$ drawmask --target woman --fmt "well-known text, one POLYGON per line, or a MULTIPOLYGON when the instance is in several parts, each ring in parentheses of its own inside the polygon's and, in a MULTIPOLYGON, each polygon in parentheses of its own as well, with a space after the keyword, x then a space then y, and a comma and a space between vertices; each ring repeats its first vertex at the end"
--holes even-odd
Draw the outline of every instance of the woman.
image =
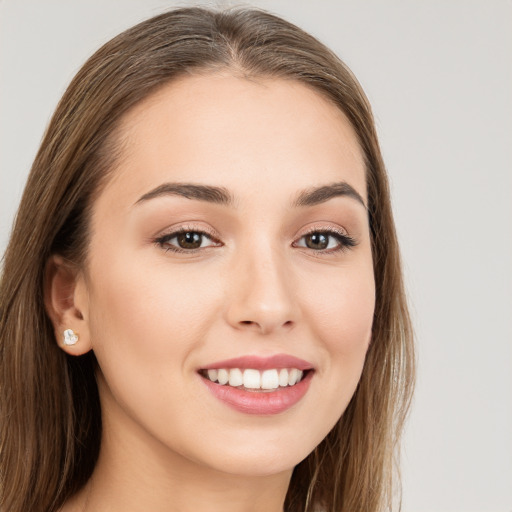
POLYGON ((6 256, 1 286, 1 448, 2 508, 11 511, 161 510, 376 511, 391 506, 394 454, 410 398, 413 372, 412 340, 386 178, 369 105, 352 73, 325 47, 298 28, 270 14, 249 10, 218 12, 190 7, 160 15, 124 32, 95 53, 75 77, 56 110, 31 171, 6 256))

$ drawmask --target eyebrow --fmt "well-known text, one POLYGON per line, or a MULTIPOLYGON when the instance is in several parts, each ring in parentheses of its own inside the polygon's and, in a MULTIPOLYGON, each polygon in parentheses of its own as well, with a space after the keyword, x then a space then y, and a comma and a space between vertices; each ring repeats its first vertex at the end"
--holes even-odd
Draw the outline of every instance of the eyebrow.
POLYGON ((294 202, 294 206, 298 207, 318 205, 336 197, 344 196, 352 198, 360 203, 367 209, 364 199, 349 183, 342 181, 302 191, 294 202))
MULTIPOLYGON (((226 188, 208 185, 201 185, 186 183, 164 183, 143 195, 134 203, 137 204, 159 197, 171 195, 180 196, 188 199, 201 201, 228 206, 234 205, 235 201, 234 197, 226 188)), ((301 191, 293 203, 294 207, 314 206, 328 201, 333 198, 346 196, 354 199, 364 206, 366 210, 366 205, 361 195, 349 184, 343 181, 317 187, 315 187, 301 191)))
POLYGON ((172 195, 180 196, 189 199, 202 201, 229 206, 234 203, 234 198, 226 188, 216 186, 176 183, 166 183, 159 186, 145 194, 137 200, 136 204, 155 198, 163 196, 172 195))

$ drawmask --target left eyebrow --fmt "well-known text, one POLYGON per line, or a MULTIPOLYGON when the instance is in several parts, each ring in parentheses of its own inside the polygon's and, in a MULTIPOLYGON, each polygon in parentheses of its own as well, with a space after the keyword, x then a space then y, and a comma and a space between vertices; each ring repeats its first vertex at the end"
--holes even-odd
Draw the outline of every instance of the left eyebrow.
POLYGON ((313 206, 323 203, 333 198, 343 196, 349 197, 357 201, 367 209, 367 207, 361 195, 349 184, 343 181, 314 188, 307 189, 301 192, 293 203, 294 207, 313 206))

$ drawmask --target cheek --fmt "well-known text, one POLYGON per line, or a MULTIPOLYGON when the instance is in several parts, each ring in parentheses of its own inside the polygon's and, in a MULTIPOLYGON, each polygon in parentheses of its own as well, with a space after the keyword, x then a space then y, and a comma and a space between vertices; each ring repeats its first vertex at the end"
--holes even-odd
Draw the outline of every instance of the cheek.
POLYGON ((358 353, 361 349, 366 350, 370 341, 375 304, 375 286, 371 259, 364 264, 343 269, 335 274, 323 276, 319 282, 317 273, 316 293, 307 293, 303 292, 302 296, 307 297, 308 305, 303 308, 309 315, 309 323, 316 326, 329 351, 335 354, 344 354, 348 356, 353 352, 358 353))
POLYGON ((93 269, 91 281, 98 284, 92 287, 90 298, 91 310, 90 319, 93 348, 102 367, 116 363, 122 358, 126 371, 164 372, 164 368, 171 366, 173 375, 183 371, 187 355, 208 328, 209 319, 213 313, 215 292, 212 285, 201 274, 184 271, 171 273, 167 264, 147 264, 143 261, 131 262, 127 257, 119 261, 93 269))
MULTIPOLYGON (((102 261, 102 265, 91 269, 91 281, 97 284, 90 289, 90 326, 93 348, 103 376, 103 386, 102 399, 106 400, 109 418, 130 418, 149 431, 161 432, 162 436, 176 434, 175 429, 171 432, 168 427, 171 416, 176 424, 177 411, 182 411, 184 417, 195 401, 190 388, 183 384, 190 382, 193 354, 203 343, 212 320, 216 315, 216 294, 213 285, 199 272, 192 273, 185 268, 179 272, 171 271, 172 267, 166 262, 156 264, 124 257, 115 262, 102 261)), ((182 430, 190 434, 191 428, 188 422, 182 430)))
MULTIPOLYGON (((169 338, 172 334, 173 324, 180 323, 192 329, 195 323, 188 323, 188 317, 197 317, 197 312, 202 306, 201 299, 204 295, 197 292, 200 276, 191 280, 191 275, 186 272, 170 272, 164 263, 145 262, 142 258, 134 262, 126 258, 100 269, 93 269, 94 275, 90 281, 98 284, 92 291, 91 304, 103 322, 118 324, 116 328, 127 329, 130 334, 134 330, 140 333, 161 333, 154 341, 161 337, 169 338), (108 312, 108 317, 101 314, 108 312)), ((179 332, 186 334, 186 330, 179 332)))
POLYGON ((309 323, 316 329, 314 337, 321 341, 321 348, 326 362, 322 370, 325 388, 330 393, 325 393, 325 407, 333 423, 340 417, 355 391, 360 378, 371 337, 375 303, 375 287, 371 262, 367 265, 345 272, 324 281, 323 293, 309 294, 310 305, 307 309, 310 313, 309 323))

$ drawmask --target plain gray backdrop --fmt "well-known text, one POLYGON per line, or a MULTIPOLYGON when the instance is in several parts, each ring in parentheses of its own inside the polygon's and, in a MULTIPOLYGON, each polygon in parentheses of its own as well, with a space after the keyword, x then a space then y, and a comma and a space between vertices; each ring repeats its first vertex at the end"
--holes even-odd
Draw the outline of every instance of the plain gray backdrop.
MULTIPOLYGON (((404 512, 512 512, 512 20, 511 0, 336 1, 258 0, 251 4, 270 10, 303 27, 336 51, 350 66, 363 85, 374 108, 380 139, 392 186, 394 208, 417 335, 419 366, 417 391, 404 442, 403 467, 404 512)), ((139 21, 171 7, 197 3, 154 0, 0 0, 0 254, 4 250, 26 177, 47 123, 68 82, 90 54, 115 34, 139 21)))

